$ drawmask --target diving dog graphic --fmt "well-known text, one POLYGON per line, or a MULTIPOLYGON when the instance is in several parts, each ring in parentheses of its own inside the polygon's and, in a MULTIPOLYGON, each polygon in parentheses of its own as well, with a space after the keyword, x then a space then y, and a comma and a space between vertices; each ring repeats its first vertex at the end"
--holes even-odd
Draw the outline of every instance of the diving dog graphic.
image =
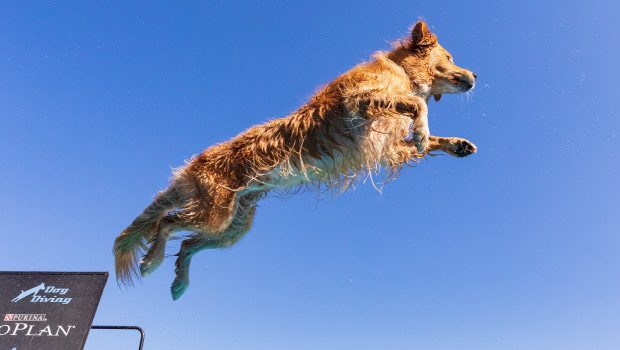
POLYGON ((144 278, 158 268, 164 259, 166 242, 175 233, 188 230, 192 235, 183 241, 176 262, 176 277, 171 288, 173 299, 178 299, 189 285, 189 269, 191 257, 201 250, 233 246, 250 229, 258 201, 272 190, 289 191, 303 187, 311 189, 326 188, 342 192, 365 176, 381 171, 390 180, 397 176, 402 168, 434 151, 440 151, 456 157, 464 157, 476 152, 474 144, 462 138, 430 136, 427 103, 431 97, 438 101, 443 94, 466 92, 474 87, 476 74, 455 65, 451 56, 437 41, 424 22, 420 21, 413 28, 410 36, 397 42, 391 51, 376 53, 370 61, 356 66, 316 92, 308 102, 289 116, 253 127, 230 140, 207 149, 176 171, 169 187, 157 195, 154 201, 115 240, 114 249, 117 280, 130 285, 139 272, 144 278))
POLYGON ((21 291, 21 295, 20 293, 16 298, 12 299, 12 302, 16 302, 28 296, 33 295, 37 295, 38 292, 45 289, 46 288, 43 282, 41 284, 37 286, 25 291, 21 291))

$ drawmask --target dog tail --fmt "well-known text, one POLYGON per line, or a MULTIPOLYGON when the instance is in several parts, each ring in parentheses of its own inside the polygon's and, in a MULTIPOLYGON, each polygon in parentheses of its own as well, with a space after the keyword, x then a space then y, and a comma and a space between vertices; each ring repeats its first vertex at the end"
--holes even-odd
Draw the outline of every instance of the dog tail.
POLYGON ((146 244, 151 236, 156 233, 157 225, 160 219, 171 209, 178 205, 178 195, 176 190, 172 185, 164 191, 159 192, 154 201, 144 210, 142 214, 135 218, 131 225, 126 228, 115 240, 113 250, 115 258, 115 268, 117 281, 126 285, 132 285, 134 280, 138 275, 137 269, 140 257, 146 252, 146 244))

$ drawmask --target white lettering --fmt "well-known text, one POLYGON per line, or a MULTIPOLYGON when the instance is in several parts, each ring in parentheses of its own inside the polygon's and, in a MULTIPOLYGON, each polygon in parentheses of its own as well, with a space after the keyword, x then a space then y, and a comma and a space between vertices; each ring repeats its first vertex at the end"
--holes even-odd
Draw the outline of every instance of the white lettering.
POLYGON ((25 330, 28 326, 27 324, 23 323, 16 323, 15 329, 11 335, 16 335, 17 332, 21 330, 25 330), (23 328, 19 328, 22 327, 23 325, 23 328))
POLYGON ((63 337, 68 337, 71 331, 77 327, 74 325, 54 325, 56 332, 54 333, 50 324, 41 329, 37 329, 35 325, 31 325, 24 323, 16 323, 14 328, 10 325, 0 325, 0 336, 7 336, 5 335, 14 336, 20 335, 36 337, 42 336, 53 337, 65 336, 63 337))
POLYGON ((34 327, 34 325, 30 325, 27 333, 26 336, 36 336, 36 334, 32 334, 31 332, 33 327, 34 327))
POLYGON ((56 336, 58 336, 60 331, 62 330, 62 332, 66 335, 64 336, 68 336, 71 329, 76 327, 74 326, 68 326, 67 330, 65 330, 62 326, 58 325, 58 330, 57 328, 56 336))
POLYGON ((47 326, 43 329, 38 332, 38 336, 42 336, 42 333, 47 333, 47 336, 52 336, 51 330, 49 325, 47 326))

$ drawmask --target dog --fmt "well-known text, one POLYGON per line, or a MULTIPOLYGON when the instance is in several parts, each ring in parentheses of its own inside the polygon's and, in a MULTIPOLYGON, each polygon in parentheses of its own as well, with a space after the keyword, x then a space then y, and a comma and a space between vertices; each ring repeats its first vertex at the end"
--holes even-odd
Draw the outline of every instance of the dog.
POLYGON ((464 138, 431 136, 429 132, 427 103, 432 96, 438 102, 442 95, 466 92, 473 88, 477 77, 470 71, 456 66, 450 54, 438 44, 436 35, 431 34, 425 22, 419 21, 414 26, 409 37, 396 41, 391 51, 375 53, 370 61, 358 65, 318 90, 308 102, 291 115, 251 128, 226 142, 210 147, 175 171, 169 187, 157 195, 153 202, 115 239, 114 248, 116 275, 119 283, 130 284, 139 276, 146 277, 159 267, 164 259, 166 242, 175 233, 188 230, 192 235, 183 241, 176 262, 176 277, 170 290, 175 301, 184 293, 189 284, 189 267, 192 256, 204 249, 231 247, 250 229, 258 201, 272 190, 290 191, 305 187, 312 189, 327 188, 337 191, 344 191, 361 178, 383 170, 389 180, 393 179, 401 169, 434 151, 440 151, 456 157, 463 157, 476 153, 476 146, 464 138))

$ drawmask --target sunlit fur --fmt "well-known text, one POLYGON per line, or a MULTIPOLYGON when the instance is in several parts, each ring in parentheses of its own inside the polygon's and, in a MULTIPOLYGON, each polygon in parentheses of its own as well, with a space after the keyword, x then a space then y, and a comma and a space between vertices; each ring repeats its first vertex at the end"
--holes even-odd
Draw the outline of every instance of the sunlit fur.
POLYGON ((460 157, 475 153, 476 147, 465 139, 430 136, 427 121, 427 102, 432 95, 438 100, 441 94, 464 92, 473 87, 476 75, 453 64, 449 55, 439 44, 424 22, 417 22, 410 37, 399 41, 392 51, 375 53, 370 62, 360 64, 317 91, 307 103, 289 116, 253 127, 228 141, 209 148, 176 171, 169 187, 158 194, 154 201, 117 238, 114 245, 117 280, 130 285, 140 269, 141 276, 147 276, 164 261, 166 240, 177 231, 189 231, 193 235, 182 242, 176 265, 176 278, 172 286, 172 295, 175 300, 182 295, 189 283, 188 274, 191 257, 202 249, 231 247, 250 229, 257 202, 271 190, 292 191, 302 188, 317 189, 325 188, 340 192, 372 173, 385 175, 388 180, 394 178, 404 166, 425 156, 430 151, 441 151, 460 157))

